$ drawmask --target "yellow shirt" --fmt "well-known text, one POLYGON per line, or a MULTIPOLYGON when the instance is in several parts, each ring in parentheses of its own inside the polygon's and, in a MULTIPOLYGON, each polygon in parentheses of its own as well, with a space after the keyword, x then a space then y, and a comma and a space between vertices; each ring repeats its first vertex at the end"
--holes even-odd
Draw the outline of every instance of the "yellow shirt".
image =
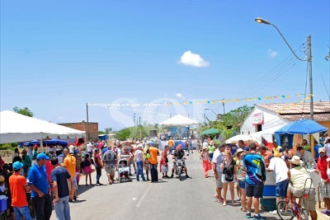
POLYGON ((168 142, 168 146, 171 147, 175 146, 174 145, 174 141, 173 140, 169 140, 168 142))
POLYGON ((62 166, 66 168, 70 174, 72 178, 75 177, 76 173, 76 161, 75 157, 69 154, 65 157, 65 158, 62 164, 62 166))

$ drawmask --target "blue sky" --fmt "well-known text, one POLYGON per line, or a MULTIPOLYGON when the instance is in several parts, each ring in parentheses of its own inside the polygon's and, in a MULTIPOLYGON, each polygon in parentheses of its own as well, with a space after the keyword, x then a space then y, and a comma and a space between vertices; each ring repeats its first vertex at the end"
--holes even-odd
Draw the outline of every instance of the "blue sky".
MULTIPOLYGON (((156 1, 149 0, 113 1, 108 0, 90 1, 66 1, 62 0, 50 1, 18 1, 2 0, 1 8, 1 110, 11 109, 15 106, 28 107, 35 113, 35 117, 54 122, 70 122, 85 120, 85 103, 110 103, 128 100, 132 102, 149 102, 167 100, 190 100, 256 97, 261 96, 305 93, 306 63, 295 60, 287 47, 274 28, 253 22, 256 17, 262 17, 278 26, 299 56, 305 57, 303 52, 308 34, 312 34, 314 85, 314 93, 317 100, 329 100, 324 84, 330 87, 329 64, 324 58, 329 52, 329 19, 330 2, 326 0, 312 1, 234 1, 198 0, 182 1, 178 0, 156 1), (201 57, 187 55, 184 60, 185 65, 179 62, 182 55, 188 51, 201 57)), ((119 111, 96 107, 90 107, 90 120, 99 122, 101 128, 110 127, 117 129, 133 124, 132 118, 134 111, 143 121, 156 122, 166 118, 163 114, 185 114, 202 121, 205 107, 210 108, 217 112, 223 111, 221 105, 206 105, 208 106, 154 107, 150 109, 138 108, 126 108, 119 111)), ((244 104, 253 105, 253 102, 227 103, 226 111, 244 104)), ((296 97, 282 101, 297 102, 302 99, 296 97)), ((212 112, 205 112, 210 118, 214 117, 212 112)), ((262 102, 271 103, 275 100, 262 102)))

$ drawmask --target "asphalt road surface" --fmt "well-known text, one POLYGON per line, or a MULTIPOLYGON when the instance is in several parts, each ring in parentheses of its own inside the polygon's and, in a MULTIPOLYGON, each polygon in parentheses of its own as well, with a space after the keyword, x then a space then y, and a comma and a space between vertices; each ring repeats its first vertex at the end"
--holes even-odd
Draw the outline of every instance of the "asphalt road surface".
MULTIPOLYGON (((180 181, 176 178, 170 179, 160 179, 159 183, 141 182, 137 182, 134 177, 133 182, 127 183, 118 183, 111 185, 105 184, 107 181, 104 170, 100 181, 106 185, 100 186, 85 186, 85 180, 83 175, 80 182, 78 201, 70 203, 71 213, 71 219, 87 220, 91 219, 96 220, 106 220, 119 219, 126 220, 130 219, 134 220, 145 219, 170 220, 193 219, 208 219, 213 220, 224 219, 229 220, 234 219, 236 220, 245 219, 245 213, 241 212, 239 206, 233 207, 230 204, 225 207, 218 203, 213 197, 215 190, 215 182, 211 171, 209 172, 211 177, 206 179, 203 175, 201 160, 199 160, 199 155, 195 154, 190 154, 186 162, 188 169, 188 173, 191 178, 180 181)), ((278 219, 278 216, 271 215, 267 213, 263 213, 269 219, 278 219)), ((56 219, 55 212, 53 212, 52 219, 56 219)), ((92 177, 95 184, 95 171, 92 177)))

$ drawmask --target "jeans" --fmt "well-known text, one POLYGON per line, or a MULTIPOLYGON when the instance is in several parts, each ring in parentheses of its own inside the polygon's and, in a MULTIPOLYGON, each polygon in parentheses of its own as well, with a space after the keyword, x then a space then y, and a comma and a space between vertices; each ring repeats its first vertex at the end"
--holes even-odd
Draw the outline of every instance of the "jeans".
POLYGON ((15 219, 22 219, 22 217, 26 220, 31 220, 32 218, 31 219, 30 211, 28 206, 23 206, 25 207, 13 207, 15 216, 15 219))
POLYGON ((49 220, 51 216, 52 212, 52 203, 50 195, 47 194, 42 197, 33 197, 32 199, 35 212, 36 220, 49 220))
POLYGON ((58 220, 69 220, 71 219, 70 214, 69 200, 69 196, 65 196, 67 197, 59 198, 59 201, 54 205, 56 216, 58 220))
POLYGON ((143 171, 143 162, 141 161, 137 161, 136 164, 137 171, 136 178, 138 182, 139 180, 139 176, 141 175, 143 181, 145 181, 145 179, 143 171))
POLYGON ((96 182, 97 184, 100 183, 99 180, 101 176, 101 166, 97 166, 96 169, 96 182))
POLYGON ((158 164, 150 164, 151 169, 150 170, 151 178, 151 182, 158 182, 158 172, 157 168, 158 164))

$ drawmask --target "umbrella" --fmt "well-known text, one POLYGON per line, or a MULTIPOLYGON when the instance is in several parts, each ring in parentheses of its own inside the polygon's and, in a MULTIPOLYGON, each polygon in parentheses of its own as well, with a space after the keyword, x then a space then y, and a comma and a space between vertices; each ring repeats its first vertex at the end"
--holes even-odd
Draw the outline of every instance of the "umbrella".
POLYGON ((234 136, 225 141, 225 143, 231 143, 236 142, 236 144, 239 140, 248 141, 256 141, 256 139, 249 135, 238 135, 234 136))
POLYGON ((276 131, 275 134, 280 134, 278 135, 287 134, 312 134, 320 132, 324 132, 328 130, 327 128, 312 120, 304 119, 300 119, 302 120, 295 121, 288 124, 276 131))
POLYGON ((220 131, 214 128, 210 128, 212 129, 205 130, 205 131, 200 134, 202 135, 213 135, 220 134, 220 131))
MULTIPOLYGON (((68 142, 66 141, 54 138, 55 139, 47 140, 43 140, 43 144, 45 145, 52 146, 57 145, 64 146, 64 147, 68 145, 68 142)), ((27 146, 31 146, 38 145, 39 147, 40 143, 38 140, 37 140, 33 140, 29 142, 25 142, 24 145, 27 146)))

